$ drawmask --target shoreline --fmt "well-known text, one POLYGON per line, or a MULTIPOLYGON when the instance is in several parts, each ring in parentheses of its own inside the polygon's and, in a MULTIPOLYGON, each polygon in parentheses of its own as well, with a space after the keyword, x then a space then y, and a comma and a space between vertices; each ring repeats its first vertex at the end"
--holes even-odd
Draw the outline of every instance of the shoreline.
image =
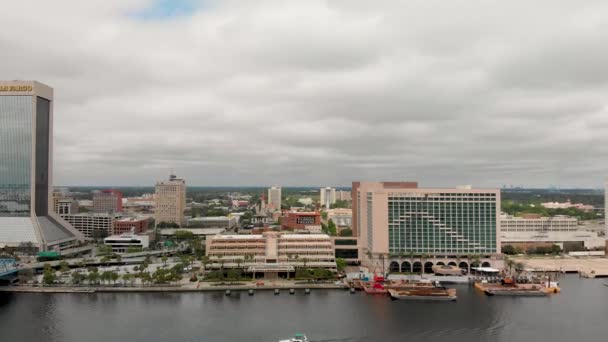
POLYGON ((75 287, 63 286, 51 287, 29 286, 6 286, 0 287, 0 292, 13 293, 138 293, 151 292, 155 293, 164 292, 186 292, 190 293, 195 292, 217 292, 229 290, 232 291, 250 291, 248 290, 273 291, 276 289, 287 291, 291 289, 302 289, 345 290, 349 289, 347 285, 325 284, 296 284, 290 285, 280 284, 272 286, 240 285, 227 285, 210 286, 198 287, 200 288, 173 286, 143 287, 109 287, 105 286, 87 287, 75 287))

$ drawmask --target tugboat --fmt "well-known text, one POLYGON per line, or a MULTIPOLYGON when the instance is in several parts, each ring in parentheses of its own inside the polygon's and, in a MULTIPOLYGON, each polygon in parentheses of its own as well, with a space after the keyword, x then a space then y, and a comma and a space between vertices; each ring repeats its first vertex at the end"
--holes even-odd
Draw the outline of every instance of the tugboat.
POLYGON ((307 342, 309 341, 305 335, 301 333, 296 333, 293 338, 285 340, 281 340, 278 342, 307 342))

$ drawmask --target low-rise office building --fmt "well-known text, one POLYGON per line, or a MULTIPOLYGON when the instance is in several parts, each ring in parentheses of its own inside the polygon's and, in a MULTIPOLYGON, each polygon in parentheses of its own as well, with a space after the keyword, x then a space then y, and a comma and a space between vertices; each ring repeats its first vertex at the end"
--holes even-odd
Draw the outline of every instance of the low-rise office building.
POLYGON ((119 235, 124 233, 128 233, 130 232, 136 234, 140 234, 145 232, 148 230, 149 220, 148 218, 137 218, 127 217, 118 219, 114 222, 113 235, 119 235))
POLYGON ((268 277, 274 277, 278 276, 287 277, 299 267, 310 268, 323 268, 336 271, 335 255, 331 238, 325 234, 290 234, 278 232, 265 232, 261 234, 243 235, 217 235, 206 240, 206 253, 211 261, 209 269, 241 268, 248 273, 263 274, 268 277))
POLYGON ((188 219, 188 228, 222 228, 229 229, 234 228, 237 224, 237 217, 217 216, 209 217, 200 217, 192 218, 188 219))
POLYGON ((336 226, 339 231, 352 228, 352 209, 340 208, 335 209, 327 210, 327 221, 332 220, 336 226))
POLYGON ((524 252, 527 248, 534 247, 549 247, 554 244, 560 246, 563 250, 586 248, 594 248, 603 246, 605 239, 598 236, 598 232, 587 231, 580 226, 578 219, 574 217, 564 216, 545 217, 535 214, 526 214, 521 217, 503 214, 500 218, 500 239, 502 246, 510 245, 514 247, 520 247, 524 252))
POLYGON ((281 219, 280 223, 284 229, 289 230, 297 230, 304 229, 309 226, 321 225, 321 217, 319 212, 287 212, 281 219))
POLYGON ((145 235, 139 235, 128 233, 123 234, 110 236, 104 239, 104 244, 112 248, 112 252, 119 253, 123 253, 127 252, 131 248, 136 248, 140 249, 149 248, 149 236, 145 235))
POLYGON ((112 235, 114 224, 117 218, 114 214, 100 214, 80 213, 82 214, 61 215, 62 218, 73 226, 77 230, 83 234, 87 238, 97 238, 101 236, 108 236, 112 235))

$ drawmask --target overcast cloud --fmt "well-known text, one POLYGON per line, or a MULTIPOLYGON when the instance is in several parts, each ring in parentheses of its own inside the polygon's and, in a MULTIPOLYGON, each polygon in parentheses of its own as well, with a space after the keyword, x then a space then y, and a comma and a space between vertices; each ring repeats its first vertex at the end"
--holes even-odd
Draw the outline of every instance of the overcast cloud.
POLYGON ((426 187, 464 184, 493 188, 505 185, 583 187, 599 187, 608 175, 608 1, 399 1, 316 0, 288 1, 174 1, 114 0, 94 1, 19 1, 3 1, 0 13, 0 79, 37 79, 55 88, 55 183, 63 185, 151 185, 167 176, 172 167, 192 185, 350 185, 351 180, 417 180, 426 187))

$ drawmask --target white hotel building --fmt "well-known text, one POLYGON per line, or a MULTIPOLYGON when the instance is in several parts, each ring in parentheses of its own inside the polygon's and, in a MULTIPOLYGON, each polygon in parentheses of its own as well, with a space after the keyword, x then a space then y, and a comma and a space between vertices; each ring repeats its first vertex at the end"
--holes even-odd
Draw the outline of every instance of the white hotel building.
POLYGON ((604 245, 604 239, 600 238, 596 232, 586 231, 580 226, 577 218, 566 216, 542 217, 538 215, 525 215, 522 217, 518 217, 502 214, 500 218, 500 239, 503 246, 508 245, 523 247, 536 244, 555 244, 563 248, 565 243, 578 243, 588 248, 600 247, 604 245))

